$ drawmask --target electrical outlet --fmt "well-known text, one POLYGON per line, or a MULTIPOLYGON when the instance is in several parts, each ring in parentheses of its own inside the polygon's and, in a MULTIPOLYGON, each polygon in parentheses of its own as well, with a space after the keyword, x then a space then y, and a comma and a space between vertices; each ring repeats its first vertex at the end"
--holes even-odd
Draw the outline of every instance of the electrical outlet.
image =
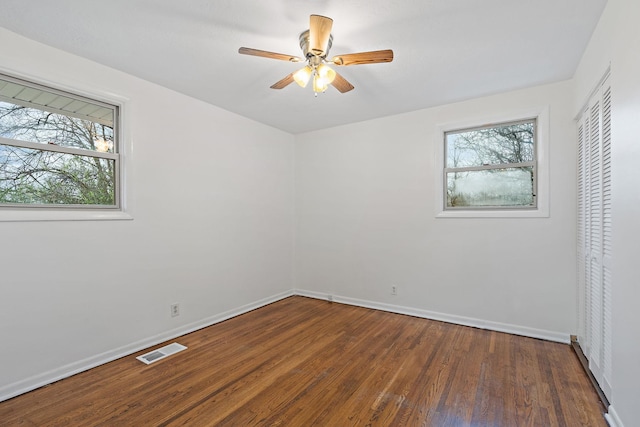
POLYGON ((175 303, 177 304, 173 304, 170 306, 171 316, 172 317, 174 317, 179 316, 180 312, 179 311, 179 304, 175 303))
POLYGON ((393 295, 397 295, 397 288, 396 286, 392 286, 391 289, 391 294, 393 295))

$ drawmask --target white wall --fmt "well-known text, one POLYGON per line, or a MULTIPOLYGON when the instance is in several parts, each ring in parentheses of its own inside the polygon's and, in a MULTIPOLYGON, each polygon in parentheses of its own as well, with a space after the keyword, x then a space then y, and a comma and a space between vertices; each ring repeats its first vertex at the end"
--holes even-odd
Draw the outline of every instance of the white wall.
POLYGON ((611 66, 612 104, 612 162, 613 286, 613 368, 611 414, 617 425, 636 426, 640 419, 640 343, 639 337, 640 313, 638 303, 640 299, 640 264, 637 257, 640 234, 640 191, 638 187, 640 180, 640 58, 638 51, 640 44, 640 30, 636 21, 640 13, 640 2, 629 0, 610 0, 575 75, 576 87, 575 107, 577 111, 606 69, 611 66))
POLYGON ((332 294, 340 299, 403 311, 499 329, 567 340, 576 330, 575 260, 576 256, 576 181, 575 128, 572 118, 572 81, 553 84, 296 136, 296 238, 295 287, 318 295, 332 294), (475 219, 436 218, 435 194, 439 189, 436 177, 435 155, 441 142, 436 131, 438 125, 540 107, 550 106, 550 218, 475 219), (391 285, 398 286, 398 296, 390 295, 391 285))
POLYGON ((150 343, 255 304, 290 292, 292 287, 293 179, 293 136, 133 77, 34 42, 0 28, 0 68, 40 78, 66 86, 115 94, 129 99, 125 124, 134 153, 128 159, 133 221, 0 222, 0 334, 3 344, 0 354, 0 398, 150 343), (169 305, 180 302, 181 316, 171 319, 169 305))

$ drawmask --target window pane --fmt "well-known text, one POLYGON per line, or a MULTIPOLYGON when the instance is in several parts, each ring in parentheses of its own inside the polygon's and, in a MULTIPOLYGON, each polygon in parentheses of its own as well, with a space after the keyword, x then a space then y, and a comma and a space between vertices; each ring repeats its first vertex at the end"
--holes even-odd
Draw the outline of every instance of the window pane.
POLYGON ((5 145, 0 145, 0 203, 62 205, 100 205, 115 206, 115 160, 24 148, 5 145))
POLYGON ((492 206, 505 207, 513 207, 534 206, 533 187, 533 171, 531 167, 521 168, 493 169, 476 171, 458 172, 447 173, 447 207, 488 207, 492 206))
POLYGON ((445 134, 447 154, 447 167, 454 168, 528 162, 534 161, 534 139, 535 119, 522 123, 515 123, 464 131, 449 132, 445 134))
POLYGON ((24 106, 8 102, 0 101, 0 136, 10 139, 62 146, 101 152, 114 152, 114 133, 112 127, 92 121, 50 112, 43 110, 24 106))

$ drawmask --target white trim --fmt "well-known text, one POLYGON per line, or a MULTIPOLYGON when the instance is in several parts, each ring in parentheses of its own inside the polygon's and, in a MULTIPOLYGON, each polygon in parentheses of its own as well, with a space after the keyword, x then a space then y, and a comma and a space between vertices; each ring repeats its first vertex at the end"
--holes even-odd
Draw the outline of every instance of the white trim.
POLYGON ((58 209, 34 207, 30 208, 20 208, 4 207, 0 208, 0 222, 62 221, 128 220, 133 219, 133 202, 131 162, 133 154, 133 142, 130 130, 130 99, 121 95, 69 82, 52 81, 45 78, 18 70, 8 68, 0 65, 0 72, 17 78, 44 86, 74 94, 118 107, 119 118, 115 130, 118 134, 118 151, 120 158, 119 172, 117 178, 120 195, 120 208, 92 209, 72 209, 64 208, 58 209))
POLYGON ((588 94, 578 111, 574 117, 574 121, 578 122, 583 113, 589 106, 589 104, 593 96, 600 90, 605 82, 610 76, 611 72, 611 63, 609 62, 604 73, 602 75, 598 82, 591 90, 588 94))
POLYGON ((616 411, 615 410, 611 404, 608 408, 608 413, 604 414, 605 419, 609 425, 611 427, 624 427, 624 426, 616 411))
POLYGON ((117 209, 110 210, 85 210, 81 211, 77 210, 53 210, 45 208, 14 209, 10 208, 3 208, 0 211, 0 222, 22 222, 45 221, 91 221, 114 220, 132 220, 133 216, 130 214, 117 209))
POLYGON ((330 293, 323 293, 299 289, 295 289, 293 294, 324 300, 331 300, 335 302, 351 305, 418 317, 466 326, 540 339, 568 344, 570 343, 570 334, 561 332, 545 330, 510 324, 490 321, 462 316, 453 315, 432 311, 365 300, 334 295, 330 293))
POLYGON ((550 161, 549 157, 550 119, 549 105, 534 108, 519 110, 514 110, 500 114, 494 114, 458 121, 440 124, 436 126, 436 134, 434 138, 436 145, 434 164, 435 182, 438 187, 435 192, 436 218, 508 218, 549 217, 549 202, 550 196, 549 177, 550 161), (444 191, 443 172, 445 155, 444 150, 444 133, 453 130, 481 127, 493 124, 512 122, 532 118, 537 118, 537 145, 536 149, 537 175, 537 208, 482 209, 444 210, 444 191))
POLYGON ((79 361, 31 377, 5 386, 0 387, 0 402, 82 372, 132 354, 167 341, 226 320, 294 295, 293 291, 286 291, 204 319, 165 332, 79 361))

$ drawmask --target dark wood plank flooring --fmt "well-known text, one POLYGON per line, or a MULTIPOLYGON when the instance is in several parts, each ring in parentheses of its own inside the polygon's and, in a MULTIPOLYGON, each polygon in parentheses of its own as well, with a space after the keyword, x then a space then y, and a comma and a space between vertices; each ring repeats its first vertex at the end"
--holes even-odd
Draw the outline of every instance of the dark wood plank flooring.
POLYGON ((0 426, 439 426, 606 426, 599 400, 571 347, 567 345, 301 297, 291 297, 174 340, 189 347, 185 351, 147 366, 129 356, 0 403, 0 426))

